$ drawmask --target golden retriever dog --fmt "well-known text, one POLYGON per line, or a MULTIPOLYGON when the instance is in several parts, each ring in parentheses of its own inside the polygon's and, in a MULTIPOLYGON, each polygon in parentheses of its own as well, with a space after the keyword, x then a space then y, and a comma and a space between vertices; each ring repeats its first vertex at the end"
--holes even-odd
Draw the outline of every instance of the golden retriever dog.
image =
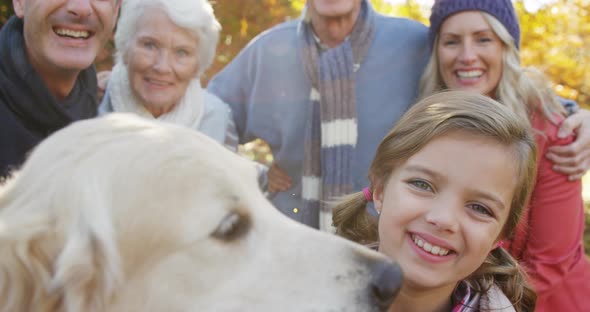
POLYGON ((192 130, 140 119, 129 115, 113 114, 99 119, 77 122, 51 136, 37 147, 19 172, 5 182, 0 191, 0 311, 12 312, 31 311, 113 311, 117 312, 160 311, 385 311, 401 285, 401 273, 398 266, 377 253, 329 234, 321 233, 290 220, 275 209, 264 197, 258 188, 255 169, 251 162, 232 153, 210 139, 192 130))

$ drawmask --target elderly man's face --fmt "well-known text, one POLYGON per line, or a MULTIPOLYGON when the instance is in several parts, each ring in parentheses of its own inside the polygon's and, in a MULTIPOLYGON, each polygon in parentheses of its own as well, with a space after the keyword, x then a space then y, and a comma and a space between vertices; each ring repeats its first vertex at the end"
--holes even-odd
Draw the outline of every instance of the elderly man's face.
POLYGON ((344 17, 350 15, 354 12, 357 11, 360 6, 361 0, 308 0, 308 3, 312 12, 322 17, 329 18, 333 18, 344 17))
POLYGON ((91 65, 99 51, 111 35, 116 21, 120 0, 13 0, 14 9, 17 16, 24 19, 24 35, 27 52, 30 62, 41 75, 49 75, 61 72, 81 71, 91 65))

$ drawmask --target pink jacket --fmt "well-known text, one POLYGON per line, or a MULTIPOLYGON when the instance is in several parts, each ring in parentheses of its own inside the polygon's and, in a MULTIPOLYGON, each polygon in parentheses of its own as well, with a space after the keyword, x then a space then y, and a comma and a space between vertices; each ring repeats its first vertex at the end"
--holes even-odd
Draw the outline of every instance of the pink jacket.
POLYGON ((536 136, 539 154, 536 186, 533 192, 530 204, 522 220, 508 249, 526 269, 530 276, 532 284, 538 295, 536 311, 558 311, 562 312, 579 311, 590 311, 590 264, 585 255, 583 243, 584 222, 584 213, 581 181, 568 181, 566 176, 552 170, 553 163, 544 156, 549 146, 569 144, 574 138, 561 139, 557 138, 558 127, 543 118, 534 118, 532 122, 533 127, 540 132, 536 136))

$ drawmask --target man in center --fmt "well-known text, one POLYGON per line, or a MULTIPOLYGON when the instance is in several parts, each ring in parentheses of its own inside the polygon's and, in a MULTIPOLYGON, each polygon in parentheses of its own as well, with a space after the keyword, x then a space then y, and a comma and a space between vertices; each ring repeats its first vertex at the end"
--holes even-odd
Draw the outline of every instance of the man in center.
POLYGON ((231 105, 241 143, 260 138, 269 143, 274 156, 274 170, 284 170, 294 185, 287 191, 275 193, 271 200, 278 209, 292 218, 310 226, 330 231, 332 219, 326 201, 362 188, 368 184, 366 172, 379 142, 416 98, 419 79, 430 53, 426 26, 414 21, 377 14, 367 0, 309 0, 303 18, 281 24, 259 35, 221 72, 209 83, 209 90, 231 105))

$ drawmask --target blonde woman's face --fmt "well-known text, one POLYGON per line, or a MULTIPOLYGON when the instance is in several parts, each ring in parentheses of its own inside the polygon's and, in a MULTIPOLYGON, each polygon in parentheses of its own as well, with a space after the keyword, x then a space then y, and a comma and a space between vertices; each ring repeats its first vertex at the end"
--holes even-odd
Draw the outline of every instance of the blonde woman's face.
POLYGON ((154 9, 148 9, 138 21, 136 34, 124 59, 127 64, 130 83, 133 93, 138 100, 156 117, 172 109, 184 96, 189 84, 198 72, 198 37, 188 30, 175 25, 166 14, 160 10, 154 9))
POLYGON ((481 94, 493 97, 502 75, 502 67, 503 43, 486 21, 483 15, 477 11, 467 11, 452 15, 443 22, 439 31, 439 39, 436 47, 439 66, 439 73, 446 86, 451 89, 477 92, 481 94))
POLYGON ((495 246, 508 217, 517 179, 512 149, 493 140, 467 133, 453 132, 433 140, 394 171, 382 189, 376 189, 374 195, 375 207, 380 212, 379 223, 380 251, 394 259, 401 265, 404 275, 406 289, 452 291, 456 284, 476 270, 495 246))

